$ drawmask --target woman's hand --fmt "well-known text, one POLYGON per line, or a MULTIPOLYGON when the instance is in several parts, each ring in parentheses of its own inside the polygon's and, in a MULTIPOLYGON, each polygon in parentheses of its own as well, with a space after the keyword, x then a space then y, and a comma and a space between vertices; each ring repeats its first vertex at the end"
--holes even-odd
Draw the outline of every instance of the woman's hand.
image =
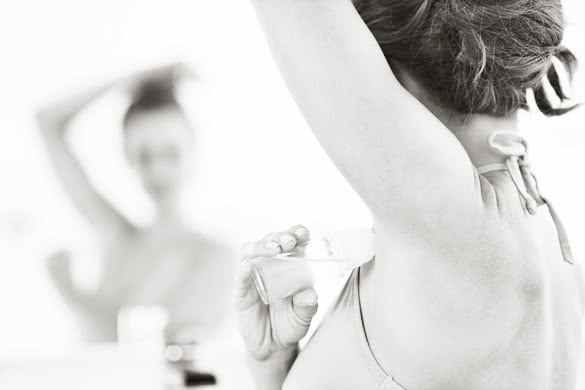
POLYGON ((71 273, 71 256, 69 252, 64 250, 60 250, 47 257, 46 264, 47 269, 57 288, 61 291, 68 294, 74 290, 74 285, 71 273))
POLYGON ((272 233, 268 235, 262 240, 247 243, 242 249, 241 256, 243 263, 238 281, 236 303, 239 319, 240 330, 247 347, 253 358, 261 361, 271 359, 278 356, 286 356, 296 352, 297 344, 306 334, 312 319, 317 311, 317 295, 314 289, 310 289, 302 291, 293 296, 269 305, 263 303, 254 285, 251 275, 251 266, 248 259, 259 257, 269 257, 292 250, 299 243, 303 243, 309 239, 309 232, 305 227, 297 225, 287 231, 272 233))

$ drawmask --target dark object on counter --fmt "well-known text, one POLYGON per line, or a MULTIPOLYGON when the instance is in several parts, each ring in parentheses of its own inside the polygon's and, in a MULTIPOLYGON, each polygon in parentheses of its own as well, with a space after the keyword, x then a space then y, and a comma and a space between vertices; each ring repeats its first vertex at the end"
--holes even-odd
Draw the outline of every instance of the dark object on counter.
POLYGON ((190 371, 184 371, 184 383, 186 387, 193 387, 202 386, 217 385, 217 380, 215 375, 209 373, 205 373, 190 371))

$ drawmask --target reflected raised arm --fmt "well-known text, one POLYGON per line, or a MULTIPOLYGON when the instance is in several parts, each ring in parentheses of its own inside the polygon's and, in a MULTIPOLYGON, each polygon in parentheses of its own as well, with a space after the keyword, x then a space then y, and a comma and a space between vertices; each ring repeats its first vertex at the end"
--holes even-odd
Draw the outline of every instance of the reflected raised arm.
POLYGON ((110 83, 101 87, 86 91, 43 108, 37 113, 37 119, 48 155, 54 169, 64 188, 78 210, 90 223, 95 229, 103 243, 107 243, 119 233, 131 228, 130 224, 96 189, 92 184, 81 164, 67 143, 67 131, 72 120, 83 108, 113 86, 116 83, 110 83))
POLYGON ((79 211, 91 224, 106 245, 119 234, 133 229, 132 225, 96 190, 67 142, 67 135, 72 121, 79 112, 105 92, 113 88, 120 88, 132 96, 147 80, 162 79, 173 79, 177 81, 182 78, 190 78, 194 76, 188 67, 181 63, 173 63, 153 68, 108 82, 96 88, 86 90, 42 108, 37 114, 38 123, 42 131, 42 137, 55 171, 66 191, 79 211))

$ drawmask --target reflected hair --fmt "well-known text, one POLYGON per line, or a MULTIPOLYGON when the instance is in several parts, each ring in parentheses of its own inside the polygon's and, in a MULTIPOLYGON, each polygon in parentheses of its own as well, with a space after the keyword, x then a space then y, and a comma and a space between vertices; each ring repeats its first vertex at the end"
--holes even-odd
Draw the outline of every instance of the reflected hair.
POLYGON ((176 81, 171 77, 161 77, 145 80, 139 87, 135 93, 130 104, 123 117, 123 124, 125 129, 129 121, 133 118, 143 113, 163 109, 171 108, 183 112, 182 108, 176 97, 176 81))
POLYGON ((575 55, 561 44, 564 30, 564 20, 560 0, 354 0, 354 5, 377 40, 390 65, 395 62, 407 70, 444 106, 456 112, 465 114, 478 113, 505 116, 521 108, 527 108, 527 90, 533 89, 538 108, 548 116, 564 114, 575 107, 557 108, 547 97, 544 84, 548 81, 561 102, 568 100, 567 92, 562 89, 561 77, 572 79, 576 64, 575 55), (559 68, 554 66, 554 57, 564 65, 559 68))

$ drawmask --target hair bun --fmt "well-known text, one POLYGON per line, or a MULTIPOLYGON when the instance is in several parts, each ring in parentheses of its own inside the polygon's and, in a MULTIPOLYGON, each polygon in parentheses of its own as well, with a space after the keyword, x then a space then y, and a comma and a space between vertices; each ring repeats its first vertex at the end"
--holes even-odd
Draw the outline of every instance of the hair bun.
POLYGON ((125 128, 131 118, 139 114, 148 112, 159 109, 168 108, 174 108, 183 111, 176 97, 176 81, 172 74, 166 75, 159 75, 142 80, 140 85, 136 88, 130 104, 123 117, 123 123, 125 128))
MULTIPOLYGON (((401 1, 379 0, 354 0, 358 11, 378 41, 389 62, 395 61, 405 67, 446 107, 460 113, 483 113, 495 115, 505 115, 526 106, 526 93, 529 88, 538 91, 545 78, 550 79, 560 100, 567 98, 553 78, 558 75, 552 67, 555 55, 569 70, 573 66, 575 58, 569 51, 561 47, 564 25, 560 0, 417 0, 401 1)), ((545 114, 554 115, 568 111, 547 109, 544 101, 540 101, 539 107, 545 114)))
POLYGON ((133 105, 138 105, 145 109, 161 107, 167 105, 172 105, 177 103, 176 96, 176 85, 174 80, 171 76, 159 77, 144 80, 137 90, 133 98, 133 105))

